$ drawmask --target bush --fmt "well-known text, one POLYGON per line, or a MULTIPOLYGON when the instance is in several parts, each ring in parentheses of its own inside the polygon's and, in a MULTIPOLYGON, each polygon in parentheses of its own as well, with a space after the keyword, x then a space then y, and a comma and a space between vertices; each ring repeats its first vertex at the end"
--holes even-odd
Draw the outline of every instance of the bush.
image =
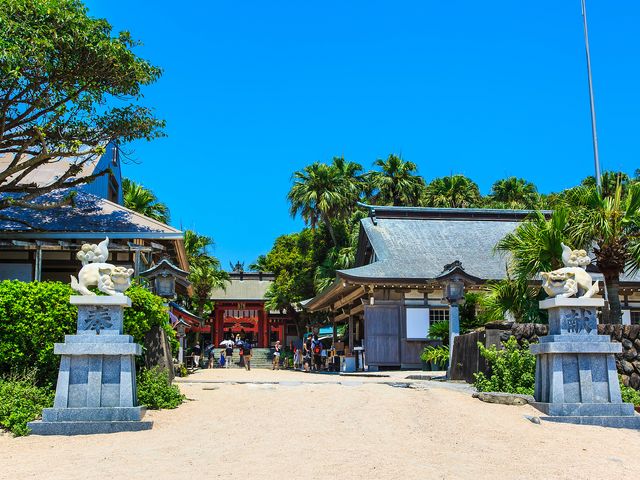
POLYGON ((27 435, 29 431, 26 423, 36 419, 41 415, 42 409, 53 405, 54 391, 48 387, 39 387, 35 385, 35 372, 25 375, 0 378, 0 427, 7 429, 17 436, 27 435))
POLYGON ((443 368, 445 367, 449 359, 449 347, 445 345, 435 347, 433 346, 427 346, 423 351, 420 357, 423 361, 432 363, 439 366, 443 368))
POLYGON ((165 332, 170 343, 173 353, 177 353, 179 346, 175 332, 168 322, 168 313, 162 298, 154 294, 147 290, 139 284, 134 284, 124 293, 132 300, 132 306, 125 309, 124 320, 124 329, 125 333, 133 336, 136 343, 144 344, 144 338, 147 332, 154 326, 161 326, 165 332))
POLYGON ((504 345, 504 349, 497 349, 494 344, 488 349, 479 343, 480 353, 486 359, 491 372, 487 378, 482 372, 474 374, 474 384, 478 391, 500 392, 533 395, 535 382, 535 357, 529 350, 526 341, 520 349, 516 337, 511 337, 504 345))
POLYGON ((167 371, 158 367, 151 369, 142 369, 137 376, 137 389, 138 403, 145 406, 150 409, 168 409, 175 408, 184 402, 185 397, 176 385, 171 385, 167 371))
POLYGON ((449 344, 449 320, 444 320, 432 323, 429 328, 428 338, 441 340, 443 344, 449 344))
POLYGON ((0 286, 0 375, 7 375, 13 371, 34 371, 33 376, 37 385, 55 384, 60 359, 52 353, 54 343, 64 341, 64 335, 74 333, 76 329, 77 308, 69 303, 69 297, 74 293, 69 285, 58 282, 39 282, 1 281, 0 286))
POLYGON ((622 401, 626 403, 631 403, 635 406, 640 406, 640 392, 629 386, 625 386, 622 381, 619 375, 620 388, 622 397, 622 401))
MULTIPOLYGON (((64 335, 76 333, 77 308, 69 303, 69 297, 75 293, 68 284, 60 282, 39 282, 1 281, 0 286, 0 375, 7 375, 12 371, 34 370, 35 384, 42 386, 56 383, 59 360, 59 356, 53 354, 53 343, 64 341, 64 335)), ((134 337, 134 341, 142 344, 147 331, 154 325, 161 325, 166 332, 173 348, 177 348, 175 333, 168 323, 168 315, 161 298, 149 292, 139 285, 132 285, 125 293, 132 299, 132 307, 124 310, 124 331, 134 337)))

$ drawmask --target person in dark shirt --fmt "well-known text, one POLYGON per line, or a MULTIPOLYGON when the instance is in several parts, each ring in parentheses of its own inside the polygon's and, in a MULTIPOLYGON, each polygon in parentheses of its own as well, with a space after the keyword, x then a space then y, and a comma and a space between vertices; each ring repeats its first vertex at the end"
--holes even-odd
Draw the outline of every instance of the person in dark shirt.
POLYGON ((243 353, 246 370, 249 371, 250 369, 251 353, 251 349, 252 347, 250 342, 246 341, 243 344, 243 353))
POLYGON ((199 368, 200 364, 201 348, 198 342, 193 348, 193 353, 194 363, 196 368, 199 368))

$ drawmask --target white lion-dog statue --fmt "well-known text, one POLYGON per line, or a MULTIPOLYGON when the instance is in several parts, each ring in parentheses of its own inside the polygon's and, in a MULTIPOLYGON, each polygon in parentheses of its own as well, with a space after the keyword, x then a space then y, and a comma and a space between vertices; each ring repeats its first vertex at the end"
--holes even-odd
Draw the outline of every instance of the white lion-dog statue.
POLYGON ((599 292, 598 282, 593 282, 589 273, 585 271, 586 266, 590 264, 591 260, 585 250, 573 250, 562 243, 562 260, 565 267, 549 272, 541 272, 544 290, 551 297, 560 297, 569 298, 577 295, 580 298, 590 298, 594 295, 599 292))
POLYGON ((78 279, 71 275, 71 287, 83 295, 96 295, 88 287, 96 286, 98 290, 109 295, 117 296, 124 295, 124 291, 129 287, 131 283, 130 278, 134 271, 133 269, 123 267, 115 266, 106 262, 109 254, 108 249, 109 238, 108 237, 97 245, 93 244, 84 244, 81 249, 76 255, 77 259, 81 261, 83 266, 78 275, 78 279))

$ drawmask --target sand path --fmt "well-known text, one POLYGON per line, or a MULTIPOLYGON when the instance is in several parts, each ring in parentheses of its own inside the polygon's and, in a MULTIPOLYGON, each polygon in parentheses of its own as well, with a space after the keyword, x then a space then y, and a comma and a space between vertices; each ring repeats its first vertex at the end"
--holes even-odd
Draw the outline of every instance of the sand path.
POLYGON ((531 406, 513 407, 481 403, 457 385, 450 389, 435 382, 424 382, 426 389, 397 388, 377 383, 403 377, 366 379, 255 370, 251 372, 214 370, 196 373, 180 386, 190 400, 174 411, 149 412, 147 417, 155 421, 152 431, 76 437, 0 437, 0 479, 195 479, 218 478, 233 479, 314 478, 408 479, 469 478, 546 479, 556 478, 579 479, 613 478, 634 473, 640 469, 640 432, 594 427, 529 422, 522 415, 539 415, 531 406), (213 383, 232 381, 283 381, 279 385, 213 383))

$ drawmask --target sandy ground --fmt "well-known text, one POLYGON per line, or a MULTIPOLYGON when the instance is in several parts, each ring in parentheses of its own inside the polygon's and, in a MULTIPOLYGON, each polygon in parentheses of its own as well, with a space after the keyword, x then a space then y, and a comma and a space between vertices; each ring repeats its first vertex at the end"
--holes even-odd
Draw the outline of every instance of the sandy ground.
POLYGON ((190 400, 176 410, 147 413, 155 423, 152 431, 76 437, 0 437, 0 479, 179 479, 222 478, 229 479, 320 478, 395 479, 529 479, 596 479, 634 475, 640 468, 640 432, 594 427, 530 422, 522 416, 539 414, 530 406, 515 407, 486 404, 472 398, 468 389, 460 385, 447 386, 436 382, 419 382, 424 389, 399 388, 377 382, 400 380, 406 374, 396 374, 391 378, 350 378, 289 372, 212 370, 194 374, 180 387, 190 400), (238 384, 231 381, 280 381, 276 384, 238 384))

